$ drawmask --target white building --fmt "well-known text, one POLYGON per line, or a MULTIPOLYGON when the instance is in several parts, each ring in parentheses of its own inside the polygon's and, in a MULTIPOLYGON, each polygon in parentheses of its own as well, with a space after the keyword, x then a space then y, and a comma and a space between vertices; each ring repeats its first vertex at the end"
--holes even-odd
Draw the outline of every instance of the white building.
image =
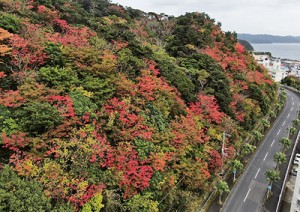
POLYGON ((273 79, 274 81, 279 82, 284 78, 287 76, 287 72, 282 67, 281 59, 279 58, 275 58, 268 56, 270 55, 265 54, 255 55, 255 54, 253 55, 258 64, 264 65, 263 66, 268 69, 269 73, 273 79))
POLYGON ((264 54, 260 55, 255 55, 255 54, 253 55, 255 59, 258 63, 259 64, 263 65, 264 67, 268 67, 270 62, 269 56, 264 54))

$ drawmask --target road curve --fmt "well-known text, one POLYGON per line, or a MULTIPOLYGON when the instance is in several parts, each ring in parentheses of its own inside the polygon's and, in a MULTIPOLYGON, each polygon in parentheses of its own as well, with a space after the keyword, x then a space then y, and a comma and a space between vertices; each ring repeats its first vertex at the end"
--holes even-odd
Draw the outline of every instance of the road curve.
POLYGON ((223 206, 221 210, 223 212, 250 212, 263 211, 262 206, 262 201, 265 193, 267 189, 267 182, 265 178, 265 172, 269 169, 275 167, 274 156, 275 153, 281 150, 281 147, 279 143, 280 138, 287 136, 287 128, 292 126, 292 122, 296 117, 297 110, 299 109, 300 103, 300 98, 294 93, 286 89, 287 95, 287 99, 286 104, 281 114, 275 122, 264 139, 264 140, 248 165, 246 169, 233 188, 229 196, 223 206))

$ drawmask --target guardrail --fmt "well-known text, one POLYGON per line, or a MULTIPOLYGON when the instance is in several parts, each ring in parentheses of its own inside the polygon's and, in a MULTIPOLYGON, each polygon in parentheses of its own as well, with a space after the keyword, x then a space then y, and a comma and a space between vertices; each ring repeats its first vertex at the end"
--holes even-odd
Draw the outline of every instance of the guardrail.
POLYGON ((299 95, 300 95, 300 91, 292 87, 285 85, 281 85, 282 87, 286 87, 285 88, 290 90, 298 94, 299 95))
POLYGON ((284 188, 286 184, 286 183, 289 173, 290 167, 291 169, 292 161, 293 161, 296 149, 300 136, 300 131, 299 129, 295 142, 291 155, 288 165, 287 169, 283 183, 279 197, 276 209, 276 212, 278 212, 280 208, 283 196, 283 193, 285 189, 284 188))

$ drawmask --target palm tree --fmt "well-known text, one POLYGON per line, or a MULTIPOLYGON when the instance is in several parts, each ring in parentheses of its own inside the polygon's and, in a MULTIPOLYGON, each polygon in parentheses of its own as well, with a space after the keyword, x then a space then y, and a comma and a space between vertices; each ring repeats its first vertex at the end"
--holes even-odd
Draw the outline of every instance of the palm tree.
POLYGON ((274 111, 270 111, 269 113, 270 117, 276 117, 276 113, 274 111))
POLYGON ((270 123, 267 119, 263 119, 261 122, 263 126, 264 127, 269 128, 270 127, 270 123))
POLYGON ((255 131, 252 132, 252 134, 254 137, 255 138, 255 142, 259 142, 262 138, 263 136, 260 132, 255 130, 255 131))
POLYGON ((292 135, 296 133, 296 128, 294 127, 292 127, 288 130, 290 130, 290 134, 292 135))
POLYGON ((242 146, 241 153, 244 157, 245 156, 249 154, 253 153, 256 147, 248 143, 246 143, 246 144, 242 146))
POLYGON ((283 150, 283 152, 291 146, 291 141, 286 137, 285 137, 281 139, 280 142, 283 148, 282 152, 283 150))
POLYGON ((274 156, 274 160, 276 163, 276 168, 280 168, 279 167, 282 163, 286 162, 287 158, 286 160, 286 154, 282 152, 276 152, 274 156))
MULTIPOLYGON (((271 188, 272 188, 272 184, 277 181, 280 180, 280 174, 278 170, 272 169, 270 169, 266 171, 265 175, 270 187, 271 188)), ((269 195, 269 193, 271 189, 268 189, 267 198, 269 195)))
POLYGON ((218 202, 221 206, 222 204, 222 200, 221 198, 223 197, 221 197, 224 192, 229 192, 230 190, 228 185, 226 181, 224 181, 220 180, 216 186, 217 191, 218 189, 219 195, 219 200, 218 202))
POLYGON ((239 170, 243 169, 243 165, 239 160, 235 159, 236 160, 232 161, 232 169, 234 174, 234 178, 233 181, 237 180, 236 179, 236 172, 239 170))
POLYGON ((277 102, 275 106, 278 110, 279 109, 284 105, 280 102, 279 102, 278 103, 277 102))
POLYGON ((287 98, 287 96, 286 95, 282 95, 281 98, 281 100, 285 101, 287 98))
POLYGON ((293 121, 293 126, 295 127, 299 125, 300 123, 300 119, 296 119, 294 120, 293 121))

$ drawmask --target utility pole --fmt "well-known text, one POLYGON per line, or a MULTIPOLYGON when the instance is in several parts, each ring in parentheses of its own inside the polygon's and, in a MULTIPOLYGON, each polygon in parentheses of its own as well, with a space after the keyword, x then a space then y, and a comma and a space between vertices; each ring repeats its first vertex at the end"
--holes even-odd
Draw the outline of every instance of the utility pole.
POLYGON ((225 141, 226 135, 224 131, 222 134, 222 144, 221 155, 222 161, 221 174, 221 178, 223 178, 223 177, 224 169, 223 171, 224 167, 224 160, 225 146, 225 141))
POLYGON ((231 136, 230 134, 226 134, 225 130, 222 134, 222 142, 221 157, 222 161, 221 174, 221 178, 223 178, 224 170, 224 156, 228 155, 225 153, 226 148, 225 147, 225 142, 226 136, 230 137, 231 136))

